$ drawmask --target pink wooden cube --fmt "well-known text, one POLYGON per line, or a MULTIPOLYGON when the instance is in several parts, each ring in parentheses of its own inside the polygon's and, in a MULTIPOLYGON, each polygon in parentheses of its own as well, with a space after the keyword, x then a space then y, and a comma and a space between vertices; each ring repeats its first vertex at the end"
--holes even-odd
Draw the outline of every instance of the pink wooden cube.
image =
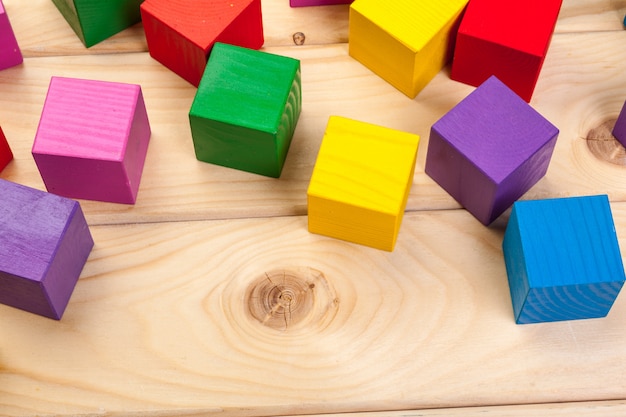
POLYGON ((48 191, 66 197, 129 204, 135 204, 151 132, 140 85, 57 77, 52 77, 32 150, 35 161, 48 191))
POLYGON ((15 66, 20 64, 24 61, 13 31, 7 14, 3 5, 2 0, 0 0, 0 70, 15 66))

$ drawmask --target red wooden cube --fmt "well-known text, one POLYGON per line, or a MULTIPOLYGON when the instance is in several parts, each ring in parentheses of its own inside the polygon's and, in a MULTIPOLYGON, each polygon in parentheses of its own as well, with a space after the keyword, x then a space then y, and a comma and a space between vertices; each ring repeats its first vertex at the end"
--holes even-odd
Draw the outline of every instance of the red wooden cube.
POLYGON ((562 0, 514 0, 510 1, 492 0, 471 0, 468 5, 458 31, 451 71, 451 79, 478 87, 493 74, 526 101, 530 102, 538 78, 550 43, 561 5, 562 0))
POLYGON ((0 171, 2 171, 7 164, 13 159, 13 155, 7 141, 0 126, 0 171))
POLYGON ((216 42, 220 42, 255 49, 261 48, 264 42, 261 7, 261 0, 233 0, 229 1, 217 0, 146 0, 141 6, 141 12, 148 48, 151 56, 165 66, 192 84, 197 87, 202 77, 211 49, 216 42))

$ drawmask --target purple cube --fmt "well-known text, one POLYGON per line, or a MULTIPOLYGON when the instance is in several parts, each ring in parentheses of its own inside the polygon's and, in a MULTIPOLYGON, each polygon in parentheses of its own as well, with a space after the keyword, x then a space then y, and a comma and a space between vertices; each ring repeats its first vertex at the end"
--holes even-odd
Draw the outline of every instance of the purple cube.
POLYGON ((57 320, 61 319, 77 281, 94 243, 80 206, 76 201, 0 179, 0 251, 0 303, 57 320))
POLYGON ((425 168, 425 172, 483 224, 489 225, 544 176, 547 170, 559 132, 557 128, 544 118, 519 96, 493 75, 435 123, 431 129, 425 168))
POLYGON ((613 136, 626 148, 626 101, 622 108, 615 125, 612 132, 613 136))

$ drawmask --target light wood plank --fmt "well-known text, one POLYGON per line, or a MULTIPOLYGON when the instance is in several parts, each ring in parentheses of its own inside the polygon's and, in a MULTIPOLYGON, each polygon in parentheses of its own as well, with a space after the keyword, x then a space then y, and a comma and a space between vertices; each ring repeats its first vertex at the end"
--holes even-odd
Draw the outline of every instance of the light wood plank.
MULTIPOLYGON (((0 415, 130 413, 159 416, 199 412, 226 415, 265 415, 385 410, 621 399, 626 391, 626 366, 625 299, 620 295, 608 317, 603 319, 518 326, 514 322, 501 247, 503 223, 487 229, 461 209, 442 212, 412 213, 405 216, 395 252, 389 253, 310 234, 302 217, 92 227, 95 245, 61 323, 0 305, 0 415)), ((613 206, 621 245, 626 245, 626 203, 613 206)))
MULTIPOLYGON (((267 48, 268 52, 291 56, 302 61, 303 109, 281 178, 273 179, 199 162, 194 157, 188 118, 188 112, 195 93, 193 87, 149 57, 147 53, 66 57, 27 58, 23 66, 0 72, 0 122, 15 155, 15 161, 0 173, 0 177, 44 189, 30 152, 50 77, 57 75, 141 84, 153 132, 136 206, 83 202, 86 215, 91 224, 287 215, 298 215, 306 213, 306 190, 329 115, 338 115, 418 134, 421 138, 418 162, 407 207, 408 211, 457 208, 458 204, 423 172, 430 126, 471 91, 472 87, 450 80, 447 71, 442 71, 415 100, 411 100, 348 56, 346 44, 314 47, 267 48)), ((615 152, 624 154, 623 147, 610 147, 602 150, 604 160, 593 154, 585 138, 589 131, 609 120, 616 119, 626 96, 623 75, 626 71, 626 50, 622 48, 623 32, 601 32, 588 34, 555 35, 531 105, 561 130, 548 174, 523 198, 559 197, 607 192, 613 201, 626 201, 623 160, 617 164, 607 162, 615 152)))

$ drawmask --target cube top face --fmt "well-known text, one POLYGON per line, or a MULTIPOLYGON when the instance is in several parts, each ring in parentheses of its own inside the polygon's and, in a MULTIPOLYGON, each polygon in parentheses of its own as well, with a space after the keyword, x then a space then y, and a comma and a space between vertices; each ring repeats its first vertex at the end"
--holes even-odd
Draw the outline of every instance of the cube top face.
POLYGON ((78 202, 0 179, 0 208, 0 271, 24 277, 34 281, 40 281, 44 279, 50 263, 57 249, 58 241, 65 231, 68 220, 78 208, 78 202))
POLYGON ((355 0, 351 6, 351 10, 360 14, 388 33, 414 52, 418 52, 445 26, 463 10, 469 0, 435 0, 421 1, 407 0, 388 2, 376 0, 355 0))
POLYGON ((383 127, 332 115, 329 120, 310 183, 307 194, 387 214, 399 215, 406 203, 407 185, 412 183, 412 176, 420 136, 383 127))
MULTIPOLYGON (((292 91, 293 83, 300 80, 300 62, 295 59, 222 43, 216 43, 213 49, 190 111, 190 116, 200 117, 259 131, 276 134, 279 130, 286 104, 292 91)), ((297 118, 298 114, 292 114, 293 119, 297 118)), ((297 96, 296 101, 301 101, 297 96)), ((293 112, 299 112, 298 108, 293 112)))
POLYGON ((155 16, 169 27, 191 41, 196 45, 207 52, 221 33, 231 24, 233 20, 257 0, 197 0, 193 1, 185 0, 145 0, 141 6, 142 12, 155 16))
POLYGON ((513 207, 519 229, 522 248, 526 264, 528 283, 531 288, 561 287, 610 282, 623 283, 626 278, 608 198, 605 194, 596 196, 578 197, 516 202, 513 207))
POLYGON ((123 161, 140 90, 138 85, 57 77, 52 77, 33 147, 33 153, 115 161, 123 161))
POLYGON ((459 33, 465 34, 537 56, 545 56, 557 19, 561 6, 562 0, 538 0, 516 1, 482 0, 471 0, 468 5, 459 28, 459 33))
POLYGON ((558 135, 559 130, 493 75, 435 123, 432 127, 436 131, 469 160, 484 171, 484 173, 496 183, 500 183, 529 158, 558 135))

